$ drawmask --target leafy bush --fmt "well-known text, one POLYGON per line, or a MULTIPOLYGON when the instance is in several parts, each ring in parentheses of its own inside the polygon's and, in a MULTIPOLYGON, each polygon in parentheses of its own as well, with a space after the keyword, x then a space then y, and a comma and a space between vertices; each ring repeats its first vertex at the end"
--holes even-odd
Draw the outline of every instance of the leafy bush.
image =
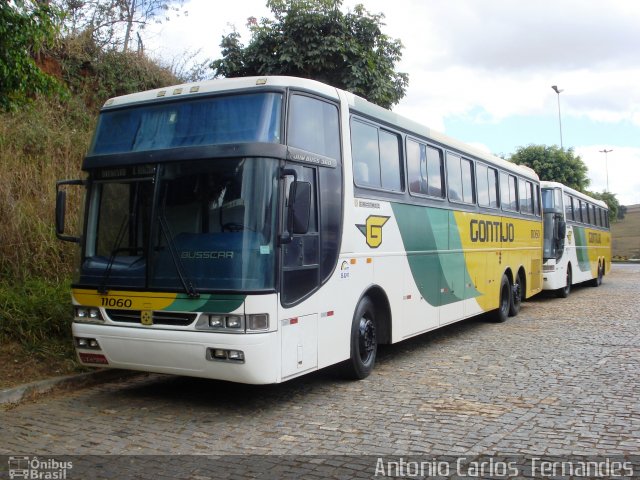
POLYGON ((49 341, 53 338, 65 340, 71 343, 71 307, 69 282, 53 282, 40 279, 29 279, 22 282, 14 282, 4 281, 0 282, 0 340, 4 341, 15 340, 28 345, 36 345, 49 341))

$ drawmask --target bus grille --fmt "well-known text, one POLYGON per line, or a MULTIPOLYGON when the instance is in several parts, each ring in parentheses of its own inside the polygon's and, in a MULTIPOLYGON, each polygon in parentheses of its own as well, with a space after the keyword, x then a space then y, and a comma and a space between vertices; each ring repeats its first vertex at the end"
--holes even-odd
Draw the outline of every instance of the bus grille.
MULTIPOLYGON (((187 326, 194 322, 197 316, 197 313, 187 313, 160 311, 152 311, 153 324, 158 325, 183 326, 187 326)), ((107 309, 106 313, 111 320, 115 322, 132 323, 141 323, 141 311, 137 310, 121 310, 107 309)))

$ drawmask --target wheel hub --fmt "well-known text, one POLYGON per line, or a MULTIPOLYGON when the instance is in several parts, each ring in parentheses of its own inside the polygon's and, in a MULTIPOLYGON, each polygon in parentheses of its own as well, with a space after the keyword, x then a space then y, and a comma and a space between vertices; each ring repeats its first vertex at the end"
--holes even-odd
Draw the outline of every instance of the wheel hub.
POLYGON ((370 319, 362 318, 359 325, 359 347, 361 359, 366 362, 375 349, 376 343, 375 324, 370 319))

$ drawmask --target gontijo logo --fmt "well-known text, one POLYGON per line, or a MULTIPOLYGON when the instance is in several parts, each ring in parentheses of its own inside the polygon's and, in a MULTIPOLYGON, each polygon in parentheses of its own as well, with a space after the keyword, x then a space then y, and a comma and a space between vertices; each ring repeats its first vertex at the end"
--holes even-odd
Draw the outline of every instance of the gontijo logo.
POLYGON ((382 228, 390 218, 389 216, 384 216, 370 215, 366 220, 366 224, 356 224, 356 226, 363 235, 365 235, 367 245, 372 248, 376 248, 380 246, 382 242, 382 228))

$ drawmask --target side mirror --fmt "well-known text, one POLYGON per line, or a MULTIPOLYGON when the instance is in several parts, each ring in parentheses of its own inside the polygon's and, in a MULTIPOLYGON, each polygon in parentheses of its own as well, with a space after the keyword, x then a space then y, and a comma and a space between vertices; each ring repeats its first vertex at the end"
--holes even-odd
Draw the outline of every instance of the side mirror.
POLYGON ((290 232, 294 234, 306 234, 308 231, 310 218, 311 196, 311 185, 309 182, 297 181, 291 184, 290 191, 290 203, 289 207, 291 210, 290 217, 292 222, 290 232))
POLYGON ((56 196, 55 221, 56 235, 59 237, 64 234, 65 219, 66 207, 66 192, 62 190, 58 190, 56 196))
POLYGON ((80 243, 80 237, 64 235, 65 228, 66 206, 66 200, 67 196, 65 190, 61 189, 62 186, 69 185, 86 185, 82 180, 64 180, 56 182, 56 195, 55 218, 55 229, 57 238, 63 241, 67 241, 76 243, 80 243))

